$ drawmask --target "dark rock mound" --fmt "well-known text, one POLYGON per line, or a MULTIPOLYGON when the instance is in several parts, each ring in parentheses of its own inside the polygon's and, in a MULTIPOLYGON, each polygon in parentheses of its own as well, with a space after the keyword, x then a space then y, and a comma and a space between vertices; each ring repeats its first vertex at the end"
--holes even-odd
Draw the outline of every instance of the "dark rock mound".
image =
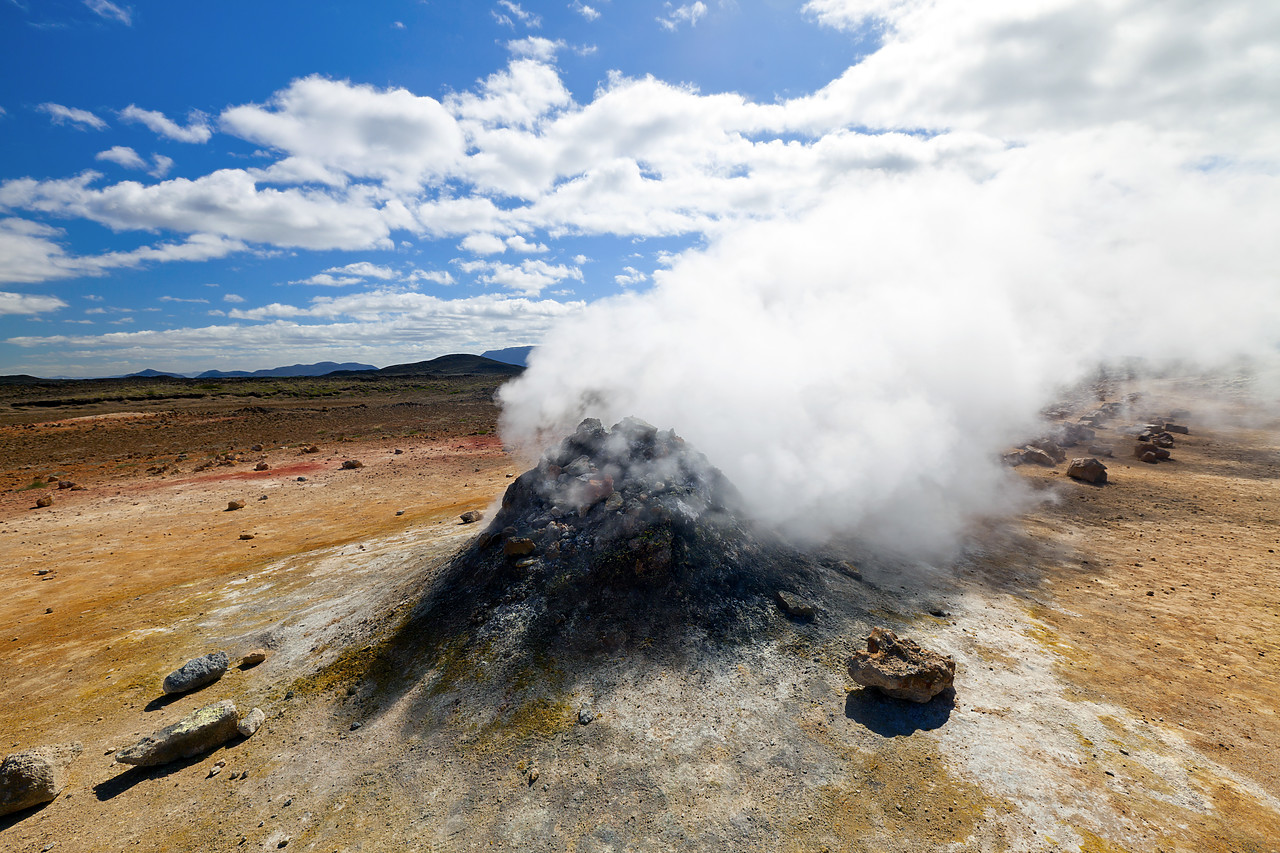
POLYGON ((595 648, 685 640, 690 634, 726 642, 755 635, 780 619, 775 594, 783 588, 802 601, 822 601, 835 570, 823 560, 807 556, 757 531, 733 512, 739 496, 724 476, 672 431, 663 431, 630 417, 607 431, 597 419, 584 419, 575 432, 510 485, 490 526, 453 560, 424 599, 414 620, 441 640, 464 633, 475 640, 490 635, 505 642, 518 633, 526 647, 590 653, 595 648))

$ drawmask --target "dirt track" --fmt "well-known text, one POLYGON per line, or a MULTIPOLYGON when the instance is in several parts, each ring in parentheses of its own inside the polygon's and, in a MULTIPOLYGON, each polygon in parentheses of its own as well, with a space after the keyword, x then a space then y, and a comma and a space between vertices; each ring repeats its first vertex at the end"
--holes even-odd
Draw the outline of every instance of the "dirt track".
MULTIPOLYGON (((45 808, 0 819, 0 849, 191 850, 288 849, 599 849, 1263 851, 1280 849, 1280 677, 1279 495, 1280 427, 1228 400, 1179 438, 1172 462, 1151 466, 1124 457, 1108 461, 1111 482, 1101 489, 1069 481, 1061 471, 1025 466, 1014 471, 1053 498, 1014 524, 993 524, 954 565, 907 580, 890 565, 866 564, 868 612, 958 657, 957 698, 945 709, 901 709, 847 688, 842 659, 859 637, 832 649, 760 648, 730 671, 640 673, 627 661, 601 661, 612 688, 590 694, 601 719, 583 728, 572 720, 583 686, 547 705, 548 720, 482 749, 457 743, 477 732, 450 724, 426 730, 411 696, 382 708, 369 682, 343 677, 343 649, 367 650, 392 629, 434 566, 472 533, 456 516, 493 500, 516 467, 480 421, 419 436, 406 422, 366 434, 348 424, 386 421, 378 404, 342 415, 347 440, 259 412, 222 413, 244 461, 191 471, 221 445, 183 411, 36 427, 0 427, 14 465, 0 476, 19 489, 38 473, 63 473, 90 486, 86 491, 57 490, 52 508, 32 509, 39 488, 0 495, 0 625, 6 626, 0 725, 7 749, 78 739, 87 747, 63 796, 45 808), (268 725, 249 741, 157 772, 123 771, 105 753, 223 696, 268 710, 268 725), (224 647, 234 656, 260 643, 274 648, 269 662, 176 701, 158 700, 160 678, 191 656, 224 647), (74 431, 95 428, 94 452, 58 470, 40 471, 16 450, 75 446, 74 431), (145 473, 189 445, 178 472, 145 473), (153 434, 170 443, 146 455, 130 444, 153 434), (254 419, 292 432, 253 439, 254 419), (522 768, 535 760, 543 775, 537 787, 525 784, 522 768), (929 616, 921 602, 944 602, 948 617, 929 616), (230 762, 221 776, 205 778, 219 756, 230 762), (313 439, 323 452, 302 455, 300 445, 313 439)), ((1171 391, 1154 406, 1188 402, 1171 391)))

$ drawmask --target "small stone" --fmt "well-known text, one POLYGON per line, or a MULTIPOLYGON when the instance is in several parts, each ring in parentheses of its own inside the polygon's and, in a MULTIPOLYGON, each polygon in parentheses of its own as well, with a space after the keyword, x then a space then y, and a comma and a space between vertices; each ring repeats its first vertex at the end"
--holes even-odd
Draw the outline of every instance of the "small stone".
POLYGON ((1112 457, 1114 454, 1112 447, 1104 445, 1090 445, 1086 450, 1093 456, 1112 457))
POLYGON ((235 511, 244 508, 245 504, 243 500, 230 500, 225 511, 235 511))
POLYGON ((535 767, 531 767, 528 773, 528 782, 530 786, 536 783, 540 777, 540 771, 535 767))
POLYGON ((237 732, 238 717, 234 703, 229 699, 196 710, 178 722, 142 739, 138 744, 115 753, 116 762, 142 766, 156 766, 207 752, 231 739, 237 732))
POLYGON ((354 731, 358 730, 363 727, 361 721, 355 721, 350 724, 349 730, 354 731))
POLYGON ((265 495, 261 495, 258 499, 258 501, 264 501, 268 500, 268 496, 264 494, 265 495))
POLYGON ((265 661, 270 654, 268 650, 261 648, 255 648, 243 656, 239 664, 244 667, 250 667, 258 665, 265 661))
POLYGON ((67 784, 67 768, 83 751, 82 744, 76 743, 39 747, 7 755, 0 764, 0 816, 19 811, 54 800, 67 784))
POLYGON ((1040 465, 1047 467, 1053 467, 1057 464, 1052 456, 1040 448, 1032 447, 1027 447, 1021 453, 1022 458, 1024 463, 1040 465))
POLYGON ((206 778, 212 778, 219 774, 222 771, 226 764, 225 760, 218 760, 210 769, 206 778))
POLYGON ((586 705, 578 709, 577 720, 580 725, 588 725, 594 721, 595 715, 592 709, 586 705))
POLYGON ((48 569, 38 569, 32 573, 38 576, 43 576, 48 574, 52 571, 48 569))
POLYGON ((867 650, 856 652, 849 662, 849 672, 854 681, 862 685, 876 688, 888 696, 920 703, 927 702, 953 684, 956 664, 952 658, 923 648, 910 639, 898 639, 893 632, 885 628, 874 627, 867 639, 867 650))
POLYGON ((164 680, 162 688, 166 694, 182 693, 190 691, 216 681, 222 677, 230 663, 226 651, 219 651, 189 661, 180 668, 169 674, 164 680))
POLYGON ((803 619, 813 619, 816 614, 812 605, 798 596, 786 591, 778 590, 775 594, 775 598, 779 606, 784 612, 793 617, 803 619))
POLYGON ((398 448, 394 450, 394 455, 402 455, 404 451, 398 448))
POLYGON ((54 500, 52 495, 43 495, 36 500, 36 506, 40 508, 46 508, 52 506, 54 500))
MULTIPOLYGON (((255 707, 247 714, 240 719, 237 724, 237 730, 240 735, 247 738, 252 736, 261 726, 265 720, 265 713, 259 708, 255 707)), ((247 773, 241 775, 247 777, 247 773)))
POLYGON ((306 482, 307 478, 304 476, 300 476, 296 478, 296 482, 306 482))
POLYGON ((1176 433, 1185 435, 1189 435, 1189 428, 1185 425, 1167 422, 1163 425, 1165 433, 1176 433))
POLYGON ((239 534, 239 540, 244 541, 252 540, 255 538, 255 534, 249 533, 239 534))
POLYGON ((397 510, 395 514, 397 518, 398 517, 402 516, 405 514, 405 510, 397 510))
POLYGON ((270 469, 270 465, 264 461, 256 464, 254 470, 257 471, 266 471, 270 469))
POLYGON ((313 444, 303 448, 301 452, 307 454, 319 453, 320 449, 317 445, 313 444))
POLYGON ((264 447, 262 444, 253 444, 250 449, 253 452, 259 452, 263 451, 264 447))
POLYGON ((363 463, 358 460, 346 460, 341 465, 342 469, 349 470, 359 469, 363 467, 363 463))
POLYGON ((480 511, 473 510, 462 513, 460 517, 462 524, 469 524, 477 522, 483 519, 484 513, 480 511))

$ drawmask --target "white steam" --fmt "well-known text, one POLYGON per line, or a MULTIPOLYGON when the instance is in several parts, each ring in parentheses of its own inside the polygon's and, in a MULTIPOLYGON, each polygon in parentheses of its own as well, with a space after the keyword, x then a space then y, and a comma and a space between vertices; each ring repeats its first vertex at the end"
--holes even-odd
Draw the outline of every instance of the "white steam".
MULTIPOLYGON (((1248 133, 1228 142, 1167 129, 1166 111, 1159 122, 1126 121, 1027 135, 995 144, 982 162, 914 167, 905 171, 853 170, 806 213, 730 228, 656 275, 653 290, 598 303, 548 336, 523 377, 502 390, 504 438, 532 447, 556 439, 588 414, 610 424, 630 414, 677 431, 709 457, 744 494, 750 511, 796 536, 816 540, 848 532, 896 549, 931 554, 954 543, 971 518, 1012 509, 1019 501, 1018 479, 999 466, 998 451, 1037 432, 1037 412, 1063 384, 1081 379, 1101 363, 1131 356, 1212 365, 1240 355, 1273 360, 1280 335, 1280 187, 1274 165, 1232 157, 1258 148, 1248 133)), ((1260 103, 1260 133, 1271 134, 1275 110, 1260 103)), ((949 144, 945 133, 930 140, 941 151, 949 144)))

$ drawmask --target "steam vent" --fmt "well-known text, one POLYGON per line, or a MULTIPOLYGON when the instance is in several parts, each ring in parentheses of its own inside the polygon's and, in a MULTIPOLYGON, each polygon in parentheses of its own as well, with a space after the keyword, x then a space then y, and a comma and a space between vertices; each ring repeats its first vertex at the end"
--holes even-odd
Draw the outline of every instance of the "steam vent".
POLYGON ((438 602, 468 603, 470 625, 509 636, 513 628, 538 648, 587 651, 602 646, 667 643, 695 635, 728 640, 748 637, 776 619, 778 592, 812 601, 824 600, 827 590, 820 562, 760 536, 733 511, 738 495, 722 473, 672 431, 661 431, 639 419, 629 418, 606 430, 597 419, 588 419, 507 489, 500 509, 485 532, 455 559, 438 602))

